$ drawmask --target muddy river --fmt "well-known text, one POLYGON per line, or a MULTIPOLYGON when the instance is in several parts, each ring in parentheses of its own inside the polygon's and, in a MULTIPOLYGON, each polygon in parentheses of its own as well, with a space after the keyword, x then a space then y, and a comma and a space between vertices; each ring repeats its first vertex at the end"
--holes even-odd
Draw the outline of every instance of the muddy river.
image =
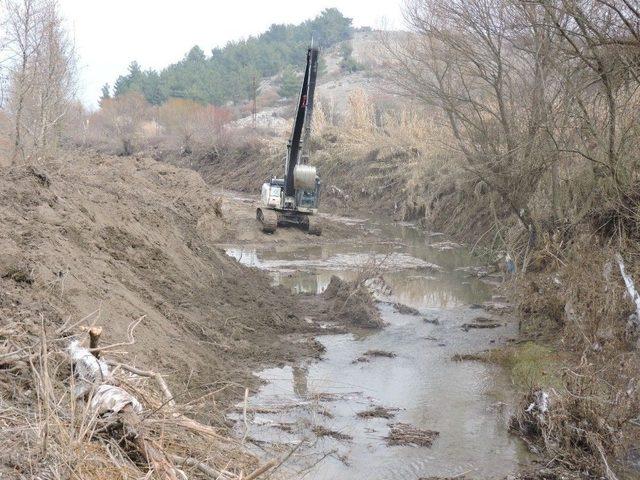
POLYGON ((295 292, 322 292, 334 274, 346 280, 355 278, 365 265, 375 263, 391 292, 380 292, 378 307, 388 327, 366 335, 338 334, 317 336, 326 349, 321 360, 306 362, 294 367, 272 368, 256 373, 266 382, 256 395, 248 398, 246 424, 241 405, 236 415, 238 434, 264 452, 292 453, 281 472, 290 478, 325 479, 414 479, 429 477, 499 478, 514 472, 528 459, 524 445, 506 429, 514 394, 507 375, 497 366, 471 361, 458 362, 451 359, 454 354, 482 351, 516 336, 516 326, 507 316, 491 315, 477 306, 492 299, 494 292, 489 284, 460 270, 475 264, 465 249, 407 225, 363 223, 353 220, 353 228, 378 229, 371 242, 308 245, 229 246, 226 252, 243 263, 269 271, 275 282, 288 286, 295 292), (389 446, 386 438, 391 424, 399 422, 439 432, 431 447, 389 446), (488 317, 503 325, 497 328, 464 330, 461 326, 480 316, 488 317), (394 418, 361 418, 356 414, 378 406, 389 408, 394 418), (368 350, 391 351, 396 357, 371 357, 367 361, 353 362, 368 350), (398 313, 392 303, 399 302, 419 310, 420 315, 398 313))

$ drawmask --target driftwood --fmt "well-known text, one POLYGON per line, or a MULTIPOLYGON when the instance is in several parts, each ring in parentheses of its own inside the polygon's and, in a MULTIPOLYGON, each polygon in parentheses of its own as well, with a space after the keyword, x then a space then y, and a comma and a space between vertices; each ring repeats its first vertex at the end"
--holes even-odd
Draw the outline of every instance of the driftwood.
POLYGON ((461 330, 467 331, 471 329, 490 329, 497 328, 503 326, 503 324, 499 323, 466 323, 461 326, 461 330))
POLYGON ((107 361, 107 364, 116 368, 120 368, 136 375, 146 377, 153 378, 156 382, 163 395, 164 400, 167 405, 174 406, 175 402, 171 393, 163 377, 159 374, 155 372, 143 370, 132 366, 112 361, 107 361))
POLYGON ((176 464, 183 466, 187 466, 192 467, 197 469, 201 472, 213 479, 222 478, 222 473, 216 470, 208 465, 193 458, 189 457, 183 457, 176 455, 170 455, 171 460, 176 464))
POLYGON ((253 480, 257 478, 271 469, 279 465, 278 461, 276 459, 272 459, 248 475, 244 480, 253 480))

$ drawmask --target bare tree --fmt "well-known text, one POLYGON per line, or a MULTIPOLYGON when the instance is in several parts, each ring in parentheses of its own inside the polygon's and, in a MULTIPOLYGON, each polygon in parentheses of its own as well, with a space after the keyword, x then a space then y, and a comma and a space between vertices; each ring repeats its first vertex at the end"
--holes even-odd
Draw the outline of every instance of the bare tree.
POLYGON ((442 111, 457 142, 455 146, 465 161, 465 167, 490 187, 530 233, 529 241, 535 243, 538 229, 529 204, 530 199, 544 173, 553 159, 544 153, 549 141, 544 128, 554 107, 555 94, 547 80, 552 62, 548 30, 537 20, 545 11, 538 6, 497 0, 456 0, 445 2, 434 0, 413 0, 407 5, 406 18, 414 34, 401 46, 389 44, 395 67, 391 69, 391 80, 404 93, 442 111))
POLYGON ((638 147, 638 88, 640 84, 640 65, 638 61, 640 50, 640 8, 637 3, 626 0, 560 0, 552 2, 544 0, 538 3, 548 12, 545 18, 554 28, 556 53, 562 61, 563 85, 568 100, 567 106, 572 119, 571 125, 580 135, 571 135, 567 131, 558 136, 559 149, 563 152, 578 155, 592 163, 595 180, 610 178, 619 190, 630 180, 631 171, 638 165, 625 161, 630 152, 638 147))
POLYGON ((143 122, 148 118, 149 105, 142 94, 136 91, 132 91, 103 101, 101 110, 96 115, 93 121, 107 138, 117 140, 120 145, 120 153, 127 155, 131 155, 134 151, 135 144, 140 135, 143 122))
POLYGON ((542 223, 549 225, 568 215, 578 222, 601 198, 623 198, 632 184, 637 181, 638 157, 634 153, 640 146, 640 7, 628 0, 458 0, 443 2, 435 0, 408 0, 405 14, 412 31, 405 42, 387 42, 386 49, 395 60, 389 70, 389 78, 398 91, 442 112, 456 142, 452 147, 457 150, 466 170, 489 187, 529 232, 529 244, 535 244, 542 223))
POLYGON ((6 41, 9 54, 8 73, 9 88, 8 109, 13 125, 13 142, 14 146, 13 163, 19 157, 24 159, 55 145, 62 120, 68 109, 74 94, 75 58, 73 47, 64 28, 57 2, 53 0, 3 0, 6 17, 6 41))

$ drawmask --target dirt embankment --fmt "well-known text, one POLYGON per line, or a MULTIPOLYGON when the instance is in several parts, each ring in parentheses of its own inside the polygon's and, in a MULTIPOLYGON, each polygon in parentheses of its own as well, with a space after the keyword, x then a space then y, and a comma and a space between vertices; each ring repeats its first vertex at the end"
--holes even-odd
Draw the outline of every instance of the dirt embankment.
MULTIPOLYGON (((363 152, 355 152, 344 148, 343 141, 331 132, 314 139, 311 164, 317 167, 322 184, 320 211, 349 215, 368 215, 374 212, 409 220, 419 220, 425 216, 424 200, 415 201, 417 188, 413 185, 421 182, 411 180, 417 171, 414 164, 417 152, 402 150, 370 148, 363 152)), ((182 167, 191 168, 200 173, 207 183, 215 187, 255 195, 259 194, 263 183, 274 177, 283 177, 286 140, 263 137, 234 144, 224 145, 214 151, 198 152, 188 156, 183 156, 170 151, 149 152, 157 159, 182 167)))
POLYGON ((264 273, 241 266, 213 244, 220 239, 228 237, 234 219, 227 219, 220 205, 198 173, 143 158, 123 158, 94 155, 59 160, 34 168, 19 167, 3 173, 0 179, 0 304, 0 327, 20 330, 8 333, 1 329, 0 345, 10 345, 10 335, 38 335, 41 319, 46 329, 53 332, 65 322, 103 325, 103 343, 127 341, 127 329, 135 319, 145 316, 135 331, 135 344, 122 348, 128 352, 127 361, 165 373, 176 395, 186 398, 202 393, 198 387, 233 385, 216 398, 252 383, 251 370, 266 362, 279 362, 296 357, 305 347, 282 339, 280 335, 305 329, 299 304, 286 290, 272 287, 264 273))
MULTIPOLYGON (((198 173, 146 158, 103 156, 89 153, 72 155, 31 166, 17 166, 0 173, 0 349, 0 444, 12 446, 0 452, 0 477, 136 478, 146 475, 173 479, 176 469, 189 472, 189 478, 216 478, 245 478, 248 472, 260 472, 260 460, 231 436, 225 414, 230 403, 241 399, 246 387, 255 387, 259 380, 251 374, 264 366, 298 360, 302 355, 318 356, 322 350, 310 335, 321 327, 307 320, 325 306, 323 297, 295 297, 285 287, 273 287, 267 273, 246 267, 226 255, 218 245, 222 243, 323 241, 295 230, 282 230, 268 237, 259 232, 251 200, 216 196, 198 173), (88 345, 87 328, 102 327, 99 356, 115 368, 109 371, 106 362, 89 393, 76 396, 75 382, 82 368, 72 369, 66 348, 74 338, 88 345), (129 399, 105 412, 93 411, 95 395, 104 386, 129 399)), ((329 225, 327 229, 334 237, 355 233, 347 225, 329 225)), ((86 350, 91 364, 97 360, 86 350)), ((274 458, 262 466, 272 468, 274 458)))

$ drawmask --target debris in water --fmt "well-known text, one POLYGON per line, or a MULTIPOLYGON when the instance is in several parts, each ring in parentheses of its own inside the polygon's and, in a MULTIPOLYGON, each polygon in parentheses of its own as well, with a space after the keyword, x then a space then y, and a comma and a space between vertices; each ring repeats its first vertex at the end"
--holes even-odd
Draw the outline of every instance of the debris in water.
POLYGON ((339 321, 358 327, 372 329, 382 328, 384 323, 369 291, 365 285, 345 282, 336 276, 332 276, 329 284, 323 294, 324 299, 334 302, 331 308, 331 317, 339 321))
POLYGON ((439 319, 436 317, 431 318, 425 317, 423 317, 423 321, 426 323, 427 323, 435 325, 439 325, 440 323, 439 319))
POLYGON ((347 400, 358 397, 363 396, 362 392, 354 391, 353 392, 337 393, 325 392, 321 392, 313 393, 309 394, 309 398, 315 401, 322 401, 329 402, 327 401, 347 400))
POLYGON ((392 288, 386 283, 382 275, 367 279, 364 283, 376 298, 386 297, 392 294, 393 292, 392 288))
POLYGON ((330 411, 325 408, 321 407, 319 407, 315 412, 327 418, 332 419, 336 417, 330 412, 330 411))
POLYGON ((462 245, 454 242, 448 241, 443 241, 441 242, 433 243, 428 246, 435 249, 436 249, 440 251, 447 251, 462 248, 462 245))
POLYGON ((400 445, 410 445, 431 447, 434 440, 439 434, 439 432, 430 430, 423 430, 405 423, 397 423, 393 424, 390 424, 390 431, 386 439, 389 446, 400 445))
POLYGON ((294 427, 297 424, 293 422, 288 422, 290 423, 278 423, 271 426, 274 428, 276 428, 285 432, 289 433, 293 433, 294 427))
POLYGON ((326 347, 320 342, 316 339, 315 338, 311 338, 307 340, 307 344, 308 344, 311 350, 318 354, 321 354, 326 352, 326 347))
POLYGON ((473 319, 474 324, 475 323, 495 323, 495 320, 487 317, 485 317, 480 316, 473 319))
POLYGON ((359 357, 351 363, 364 363, 369 362, 372 357, 378 357, 393 358, 397 356, 395 353, 383 350, 373 349, 375 350, 369 350, 359 357))
POLYGON ((357 416, 361 418, 381 418, 390 419, 396 416, 395 415, 394 411, 398 411, 398 408, 388 408, 380 406, 376 406, 376 407, 363 411, 357 413, 357 416))
POLYGON ((397 357, 395 353, 383 350, 375 349, 371 349, 373 350, 369 350, 364 353, 365 356, 376 357, 383 357, 392 358, 397 357))
POLYGON ((423 337, 418 337, 425 340, 434 341, 438 341, 440 340, 436 337, 432 336, 421 336, 423 337))
POLYGON ((414 316, 420 315, 420 314, 419 310, 401 303, 394 303, 393 306, 396 312, 397 312, 403 315, 416 315, 414 316))
POLYGON ((482 361, 483 359, 481 355, 479 354, 465 354, 457 353, 452 356, 452 360, 460 362, 461 361, 482 361))
POLYGON ((467 331, 470 329, 490 329, 497 328, 503 326, 503 324, 499 323, 466 323, 461 326, 462 330, 467 331))
POLYGON ((319 437, 329 437, 333 438, 337 440, 352 440, 352 436, 336 431, 332 430, 320 425, 316 425, 312 430, 315 435, 319 437))
POLYGON ((361 363, 366 363, 370 362, 370 358, 369 357, 361 356, 352 361, 352 364, 361 363))
POLYGON ((489 312, 502 313, 508 313, 513 311, 513 306, 507 303, 503 302, 493 301, 489 301, 491 302, 486 302, 480 307, 489 312))
POLYGON ((468 267, 460 267, 455 269, 455 271, 464 273, 466 276, 473 277, 481 278, 485 277, 490 274, 486 267, 478 267, 470 266, 468 267))
MULTIPOLYGON (((456 476, 448 477, 431 476, 429 477, 419 477, 418 480, 465 480, 468 478, 464 475, 454 475, 456 476)), ((506 477, 509 478, 511 477, 506 477)))

